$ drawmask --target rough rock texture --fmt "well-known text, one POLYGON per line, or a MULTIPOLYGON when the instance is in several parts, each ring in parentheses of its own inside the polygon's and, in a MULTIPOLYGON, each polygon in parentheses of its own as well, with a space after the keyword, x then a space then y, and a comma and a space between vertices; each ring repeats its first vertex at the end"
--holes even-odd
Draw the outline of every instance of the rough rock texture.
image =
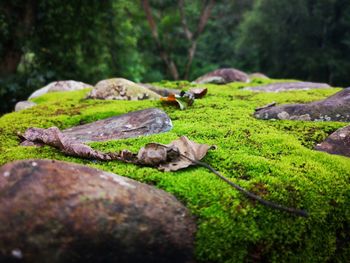
POLYGON ((84 89, 89 88, 93 88, 91 85, 81 82, 70 80, 67 80, 63 81, 59 81, 53 82, 42 88, 37 90, 33 93, 30 95, 28 99, 30 99, 41 96, 42 95, 50 92, 67 91, 72 91, 84 89))
POLYGON ((172 196, 163 191, 147 185, 110 173, 76 164, 47 160, 25 160, 7 164, 0 168, 0 262, 10 262, 15 259, 23 259, 19 262, 133 262, 189 262, 192 258, 195 224, 187 209, 172 196))
POLYGON ((176 95, 180 95, 181 91, 180 89, 173 89, 158 87, 150 84, 138 83, 139 85, 152 91, 164 97, 166 97, 172 94, 176 95))
POLYGON ((321 151, 328 152, 326 153, 341 155, 345 156, 350 157, 350 126, 346 126, 346 127, 340 129, 333 133, 323 142, 317 145, 316 145, 315 149, 321 151))
POLYGON ((103 80, 97 83, 93 90, 89 93, 88 98, 96 99, 113 100, 134 100, 155 99, 159 99, 160 95, 146 88, 131 81, 121 78, 114 78, 112 79, 103 80))
POLYGON ((247 74, 239 70, 232 68, 224 68, 222 69, 218 69, 208 73, 198 78, 194 81, 194 83, 201 84, 209 83, 224 84, 232 82, 240 81, 241 82, 248 82, 249 78, 247 74))
POLYGON ((266 85, 251 87, 247 87, 242 90, 247 90, 259 92, 279 92, 297 90, 322 89, 320 88, 329 88, 331 87, 327 84, 323 83, 303 82, 286 82, 282 83, 275 83, 266 85))
POLYGON ((70 128, 63 131, 63 134, 70 136, 73 139, 80 142, 105 141, 115 139, 122 139, 159 133, 168 131, 172 129, 172 122, 166 113, 161 110, 154 108, 144 110, 136 111, 98 121, 91 123, 70 128))
POLYGON ((272 107, 263 108, 255 112, 254 116, 259 119, 273 119, 296 120, 328 121, 335 121, 350 122, 350 88, 347 88, 323 100, 305 104, 290 104, 272 107))
POLYGON ((37 105, 36 103, 29 101, 20 101, 16 103, 15 107, 15 111, 19 111, 33 107, 37 105))
POLYGON ((252 73, 248 75, 250 79, 256 78, 269 79, 269 77, 262 73, 258 72, 254 73, 252 73))

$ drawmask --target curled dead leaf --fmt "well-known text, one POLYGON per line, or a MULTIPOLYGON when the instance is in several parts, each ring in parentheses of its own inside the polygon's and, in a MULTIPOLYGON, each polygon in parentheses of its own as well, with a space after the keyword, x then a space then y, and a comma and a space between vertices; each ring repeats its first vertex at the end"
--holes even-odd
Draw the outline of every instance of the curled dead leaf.
POLYGON ((190 140, 185 136, 181 136, 180 138, 166 145, 155 143, 151 143, 140 149, 138 156, 139 161, 145 164, 150 165, 156 165, 160 170, 167 171, 176 171, 187 167, 196 164, 191 160, 199 161, 204 158, 207 153, 209 149, 213 149, 213 147, 206 144, 199 144, 190 140))
POLYGON ((196 99, 199 99, 205 96, 206 95, 208 90, 206 89, 208 88, 193 88, 189 90, 189 93, 193 94, 196 99))
POLYGON ((182 110, 186 109, 187 106, 191 106, 194 102, 195 97, 194 96, 192 93, 181 91, 179 95, 173 94, 168 95, 170 96, 165 97, 161 97, 160 100, 164 103, 177 106, 178 107, 182 110))
POLYGON ((174 171, 185 168, 193 164, 192 160, 198 161, 202 159, 212 147, 205 144, 199 144, 189 140, 185 135, 167 145, 155 143, 149 143, 139 150, 137 154, 135 154, 127 150, 123 150, 118 153, 104 153, 93 149, 89 146, 83 143, 77 141, 64 134, 56 127, 52 127, 47 129, 37 128, 29 128, 21 137, 27 141, 21 144, 25 146, 42 145, 48 145, 56 148, 68 155, 77 157, 107 161, 112 160, 119 160, 125 162, 156 167, 161 170, 166 171, 174 171))

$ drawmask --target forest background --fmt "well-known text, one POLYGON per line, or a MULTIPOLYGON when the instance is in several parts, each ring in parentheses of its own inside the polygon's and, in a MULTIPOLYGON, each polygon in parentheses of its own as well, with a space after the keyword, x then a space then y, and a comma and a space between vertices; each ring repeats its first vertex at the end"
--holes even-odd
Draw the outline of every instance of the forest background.
POLYGON ((332 85, 346 87, 350 82, 350 1, 346 0, 202 0, 187 1, 183 0, 74 0, 0 0, 0 114, 12 110, 16 102, 27 98, 30 93, 52 81, 70 79, 93 84, 100 80, 113 77, 121 77, 138 82, 154 82, 164 80, 192 80, 201 75, 217 68, 234 67, 250 73, 260 72, 274 78, 289 78, 331 83, 332 85))

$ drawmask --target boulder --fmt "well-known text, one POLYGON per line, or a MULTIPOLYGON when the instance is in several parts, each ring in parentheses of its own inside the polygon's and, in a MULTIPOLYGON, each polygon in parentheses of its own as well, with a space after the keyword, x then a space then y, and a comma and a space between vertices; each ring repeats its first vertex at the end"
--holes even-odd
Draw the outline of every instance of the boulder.
POLYGON ((221 69, 218 69, 208 73, 198 78, 194 81, 194 83, 201 84, 210 83, 221 84, 225 84, 233 82, 248 82, 249 78, 247 74, 239 70, 232 68, 225 68, 221 69))
POLYGON ((309 103, 305 104, 290 104, 278 106, 264 107, 260 108, 255 111, 254 116, 259 119, 272 119, 295 120, 320 121, 333 121, 350 122, 350 88, 347 88, 323 100, 309 103))
POLYGON ((319 151, 323 151, 332 154, 342 155, 345 156, 350 157, 350 126, 346 126, 346 127, 340 129, 333 133, 323 142, 315 146, 315 149, 319 151))
POLYGON ((320 89, 329 88, 331 87, 327 84, 323 83, 303 82, 285 82, 281 83, 276 83, 264 85, 260 86, 248 87, 243 88, 243 90, 248 90, 258 92, 279 92, 288 91, 299 90, 320 89))
POLYGON ((264 74, 259 72, 254 72, 256 73, 252 73, 248 75, 249 79, 259 78, 262 79, 269 79, 269 77, 264 74))
POLYGON ((88 98, 94 99, 113 100, 133 100, 156 99, 160 99, 161 96, 151 90, 133 82, 122 78, 113 78, 111 79, 103 80, 97 83, 92 91, 88 94, 88 98))
POLYGON ((87 124, 77 126, 64 130, 63 133, 75 140, 81 142, 104 141, 116 139, 122 139, 155 134, 168 131, 172 129, 172 121, 164 111, 154 108, 136 111, 121 115, 112 117, 87 124))
POLYGON ((21 101, 17 102, 15 106, 15 110, 16 112, 19 111, 33 107, 37 105, 36 103, 29 101, 21 101))
POLYGON ((29 96, 28 100, 29 99, 35 98, 47 93, 51 92, 66 91, 72 91, 84 89, 89 88, 93 88, 91 85, 81 82, 70 80, 66 80, 64 81, 57 81, 53 82, 42 88, 37 90, 29 96))
POLYGON ((77 262, 190 262, 192 259, 195 228, 195 223, 188 210, 170 194, 151 186, 104 171, 77 164, 50 160, 23 160, 3 165, 0 170, 0 262, 49 262, 56 263, 77 262))

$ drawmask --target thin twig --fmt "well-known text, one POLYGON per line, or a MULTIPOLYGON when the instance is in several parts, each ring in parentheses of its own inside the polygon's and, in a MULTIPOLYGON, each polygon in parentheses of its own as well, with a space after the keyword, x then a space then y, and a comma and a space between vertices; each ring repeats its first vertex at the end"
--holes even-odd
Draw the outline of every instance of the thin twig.
POLYGON ((180 153, 181 156, 196 164, 206 168, 213 172, 216 175, 221 179, 245 195, 249 198, 257 201, 261 204, 275 209, 297 215, 297 216, 308 217, 308 215, 307 211, 294 208, 287 207, 270 201, 264 199, 246 190, 238 185, 234 183, 224 176, 222 175, 212 167, 206 163, 195 160, 192 159, 180 153))

